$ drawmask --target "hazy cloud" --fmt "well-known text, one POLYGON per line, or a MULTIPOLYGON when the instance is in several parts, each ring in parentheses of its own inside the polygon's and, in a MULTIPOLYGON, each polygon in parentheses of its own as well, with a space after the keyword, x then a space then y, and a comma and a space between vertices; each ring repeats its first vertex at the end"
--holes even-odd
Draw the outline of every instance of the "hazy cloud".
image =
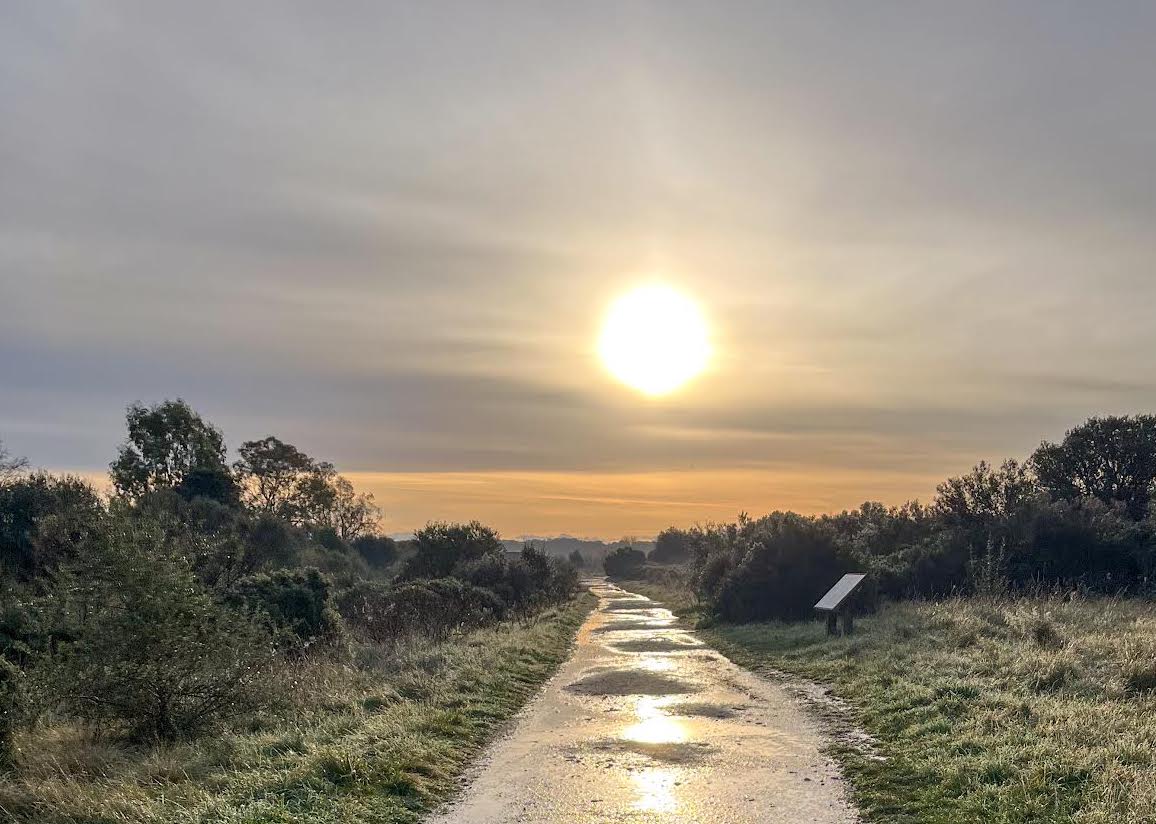
MULTIPOLYGON (((576 473, 776 472, 814 486, 790 492, 799 505, 838 502, 875 469, 897 494, 929 494, 929 479, 978 458, 1022 453, 1092 413, 1150 410, 1156 399, 1155 347, 1156 99, 1156 9, 1142 4, 817 5, 789 3, 397 4, 42 2, 0 9, 0 438, 41 465, 99 469, 113 455, 126 403, 182 395, 225 429, 232 443, 272 431, 357 472, 555 473, 580 486, 576 473), (657 271, 701 299, 717 339, 713 371, 674 399, 646 403, 609 384, 591 352, 598 319, 610 297, 657 271)), ((632 496, 553 489, 551 500, 632 496)))

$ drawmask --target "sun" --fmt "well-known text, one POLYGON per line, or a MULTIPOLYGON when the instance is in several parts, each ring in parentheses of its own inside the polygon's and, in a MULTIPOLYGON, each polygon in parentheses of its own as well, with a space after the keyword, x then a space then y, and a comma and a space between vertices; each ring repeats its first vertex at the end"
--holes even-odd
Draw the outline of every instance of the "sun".
POLYGON ((599 341, 599 354, 607 370, 619 381, 647 395, 660 396, 673 392, 705 369, 711 353, 706 322, 694 301, 680 292, 661 284, 640 286, 615 300, 605 318, 599 341))

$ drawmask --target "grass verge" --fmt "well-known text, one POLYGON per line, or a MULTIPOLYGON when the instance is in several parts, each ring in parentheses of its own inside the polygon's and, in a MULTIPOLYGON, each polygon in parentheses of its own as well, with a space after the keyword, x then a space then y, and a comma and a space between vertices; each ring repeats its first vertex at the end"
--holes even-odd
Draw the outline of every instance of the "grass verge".
POLYGON ((1120 599, 1032 599, 979 599, 893 605, 859 623, 854 637, 828 640, 821 624, 758 624, 710 627, 700 631, 704 638, 741 665, 756 670, 791 673, 826 684, 851 707, 860 725, 878 741, 873 755, 854 745, 835 748, 853 785, 855 798, 868 820, 882 822, 1077 822, 1083 824, 1156 821, 1156 607, 1147 601, 1120 599))
POLYGON ((415 647, 388 654, 379 649, 362 647, 355 662, 309 661, 296 666, 277 687, 286 695, 278 714, 252 718, 246 729, 217 737, 162 747, 135 748, 99 739, 77 726, 43 726, 21 737, 13 771, 0 775, 0 819, 27 824, 195 823, 268 824, 275 822, 413 822, 453 793, 455 778, 484 744, 535 692, 568 656, 578 626, 595 603, 589 594, 526 621, 478 631, 437 646, 415 647))

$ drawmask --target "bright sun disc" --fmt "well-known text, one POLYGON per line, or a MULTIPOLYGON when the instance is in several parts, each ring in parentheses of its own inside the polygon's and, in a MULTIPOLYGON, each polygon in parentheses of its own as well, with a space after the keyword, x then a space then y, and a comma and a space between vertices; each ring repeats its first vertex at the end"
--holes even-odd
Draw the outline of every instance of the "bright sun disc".
POLYGON ((706 324, 698 308, 692 300, 671 288, 660 285, 647 285, 634 290, 616 300, 606 316, 599 343, 599 353, 606 368, 619 381, 648 395, 663 395, 673 391, 701 372, 706 366, 710 351, 706 324))

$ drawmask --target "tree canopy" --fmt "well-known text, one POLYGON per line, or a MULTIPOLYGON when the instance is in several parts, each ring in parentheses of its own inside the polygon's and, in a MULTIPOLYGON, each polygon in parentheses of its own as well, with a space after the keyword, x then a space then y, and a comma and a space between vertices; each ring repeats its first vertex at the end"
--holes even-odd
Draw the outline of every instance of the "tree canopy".
POLYGON ((110 466, 111 479, 118 493, 135 499, 161 487, 178 488, 195 469, 227 475, 228 471, 225 461, 226 450, 222 433, 206 421, 180 398, 148 407, 136 402, 129 407, 126 416, 129 437, 120 448, 118 456, 110 466))

